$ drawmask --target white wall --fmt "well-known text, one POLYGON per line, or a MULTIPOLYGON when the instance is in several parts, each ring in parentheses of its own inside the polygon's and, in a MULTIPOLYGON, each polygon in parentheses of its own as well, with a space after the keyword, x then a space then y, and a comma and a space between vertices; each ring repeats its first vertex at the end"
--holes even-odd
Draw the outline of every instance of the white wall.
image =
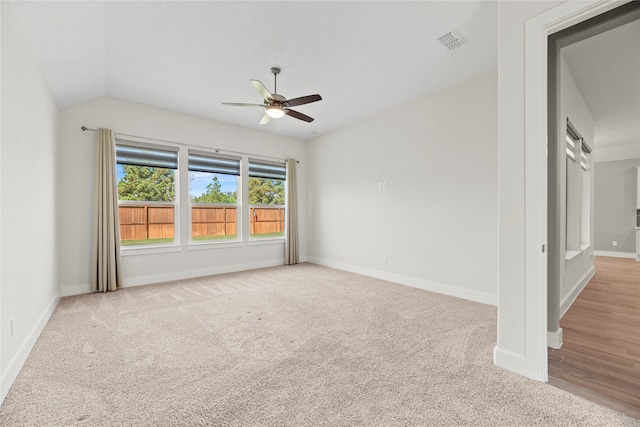
MULTIPOLYGON (((539 233, 539 241, 527 241, 526 236, 542 224, 546 213, 539 212, 539 218, 532 212, 526 212, 528 182, 525 178, 536 172, 525 169, 527 162, 525 121, 528 90, 537 90, 540 97, 546 92, 546 87, 533 88, 526 85, 525 61, 526 45, 526 21, 563 2, 520 1, 499 3, 499 144, 499 202, 498 341, 494 354, 495 363, 499 366, 539 380, 546 380, 546 298, 541 297, 546 294, 546 274, 541 265, 536 272, 525 269, 530 248, 535 247, 542 259, 541 249, 547 230, 539 233), (535 275, 541 281, 533 286, 527 286, 535 275)), ((536 181, 541 190, 539 196, 542 200, 542 173, 536 181)), ((542 156, 538 156, 537 168, 544 170, 542 156)), ((536 63, 531 65, 541 70, 547 69, 536 59, 536 63)), ((544 45, 544 40, 538 40, 538 46, 544 45)), ((543 136, 537 143, 544 144, 543 136)), ((538 130, 544 135, 546 130, 538 130)))
MULTIPOLYGON (((560 51, 560 86, 561 92, 560 123, 564 130, 568 118, 590 147, 594 149, 594 120, 560 51)), ((564 314, 594 273, 593 257, 594 219, 593 203, 591 203, 589 216, 590 220, 589 229, 591 246, 573 255, 571 259, 566 261, 564 271, 561 271, 560 292, 560 315, 564 314)), ((563 186, 561 194, 563 205, 561 209, 561 218, 565 218, 565 212, 576 214, 569 222, 569 226, 573 228, 568 234, 575 237, 574 246, 579 249, 580 245, 580 222, 576 220, 580 213, 582 208, 581 200, 582 194, 580 185, 583 172, 580 166, 580 158, 570 164, 569 172, 578 190, 566 197, 567 186, 563 186)), ((558 154, 562 157, 561 166, 561 183, 566 177, 565 144, 562 138, 558 154)), ((561 248, 565 248, 565 221, 561 220, 560 225, 561 248)), ((590 200, 594 201, 593 194, 593 171, 590 171, 590 200)), ((593 160, 590 164, 593 168, 593 160)))
POLYGON ((309 144, 309 260, 314 262, 486 303, 496 304, 497 260, 497 72, 492 72, 465 83, 312 140, 309 144), (381 182, 387 189, 378 190, 381 182))
POLYGON ((637 166, 640 166, 640 158, 630 159, 596 163, 594 169, 594 193, 595 207, 594 222, 595 226, 594 241, 594 248, 596 255, 635 258, 636 248, 636 234, 638 182, 637 176, 638 172, 637 166), (617 245, 613 247, 613 241, 616 241, 617 245))
POLYGON ((604 162, 624 160, 638 158, 640 157, 640 141, 622 144, 606 145, 598 147, 598 150, 594 152, 594 162, 604 162))
MULTIPOLYGON (((305 261, 307 242, 307 201, 305 189, 307 185, 306 142, 147 106, 107 97, 86 102, 62 109, 60 115, 61 142, 60 147, 60 207, 59 211, 60 245, 60 279, 63 295, 90 292, 90 256, 94 166, 95 162, 96 132, 81 132, 81 126, 110 128, 117 134, 127 134, 180 143, 273 157, 298 159, 299 216, 300 222, 299 240, 301 261, 305 261)), ((184 240, 176 252, 151 253, 147 250, 122 250, 124 286, 129 286, 283 264, 284 250, 282 241, 270 244, 217 245, 215 249, 191 250, 184 240), (140 260, 141 268, 134 268, 134 260, 140 260)), ((188 217, 183 216, 179 222, 183 230, 188 229, 188 217)))
POLYGON ((1 390, 0 401, 3 400, 59 299, 60 292, 57 277, 56 242, 59 236, 56 230, 58 192, 56 182, 56 164, 58 136, 58 109, 33 57, 8 2, 2 2, 1 71, 1 142, 2 150, 0 179, 2 196, 0 230, 1 265, 0 282, 0 374, 1 390), (11 319, 15 319, 12 335, 11 319))

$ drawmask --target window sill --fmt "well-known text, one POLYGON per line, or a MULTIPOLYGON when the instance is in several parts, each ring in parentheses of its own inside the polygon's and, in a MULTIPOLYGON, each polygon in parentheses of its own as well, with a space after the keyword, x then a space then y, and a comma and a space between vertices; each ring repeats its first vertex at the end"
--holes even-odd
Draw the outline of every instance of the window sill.
POLYGON ((248 243, 249 246, 265 245, 269 245, 284 244, 285 240, 284 238, 280 237, 278 238, 267 238, 250 240, 248 243))
POLYGON ((126 247, 120 246, 120 252, 121 256, 129 256, 151 254, 164 253, 179 252, 183 249, 180 245, 174 244, 173 245, 151 246, 152 245, 146 246, 134 247, 132 246, 126 247))
POLYGON ((584 255, 586 255, 591 247, 591 244, 582 244, 580 250, 567 250, 565 253, 565 268, 569 266, 574 263, 584 255))
POLYGON ((567 250, 565 253, 565 261, 568 262, 573 260, 580 255, 581 255, 582 252, 581 251, 573 250, 567 250))
POLYGON ((244 246, 244 242, 236 240, 231 241, 227 241, 207 242, 190 242, 187 246, 187 251, 201 250, 220 249, 226 249, 231 248, 240 247, 244 246))

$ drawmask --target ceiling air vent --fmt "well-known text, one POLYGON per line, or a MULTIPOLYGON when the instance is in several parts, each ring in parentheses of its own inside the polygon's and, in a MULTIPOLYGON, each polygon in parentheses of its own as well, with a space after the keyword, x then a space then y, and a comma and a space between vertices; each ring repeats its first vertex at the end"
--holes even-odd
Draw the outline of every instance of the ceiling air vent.
POLYGON ((468 42, 455 30, 451 30, 451 31, 443 35, 437 39, 447 50, 451 51, 455 50, 459 48, 468 42))

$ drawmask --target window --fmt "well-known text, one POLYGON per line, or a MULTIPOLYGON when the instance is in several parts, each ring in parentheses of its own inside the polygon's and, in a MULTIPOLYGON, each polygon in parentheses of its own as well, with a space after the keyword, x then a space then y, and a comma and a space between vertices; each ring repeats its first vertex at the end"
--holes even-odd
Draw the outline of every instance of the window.
POLYGON ((574 131, 572 127, 569 123, 567 127, 566 144, 566 154, 568 159, 574 162, 576 161, 576 155, 575 153, 577 145, 577 142, 579 142, 580 138, 576 131, 574 131))
POLYGON ((575 254, 587 248, 591 241, 591 191, 590 156, 591 150, 586 142, 581 136, 572 123, 568 121, 566 137, 566 172, 565 189, 566 193, 565 228, 566 251, 568 256, 575 254))
POLYGON ((120 243, 124 246, 137 245, 166 244, 175 242, 175 231, 176 171, 178 167, 178 152, 170 147, 158 147, 150 144, 134 143, 118 140, 116 146, 116 171, 118 191, 120 228, 120 243))
POLYGON ((249 159, 249 173, 248 194, 250 213, 250 238, 279 238, 284 237, 285 205, 286 164, 249 159))
POLYGON ((581 169, 584 171, 589 171, 590 169, 590 156, 591 150, 588 146, 584 140, 581 143, 581 150, 580 154, 581 162, 580 160, 581 169))
POLYGON ((204 152, 189 150, 189 186, 191 209, 191 241, 232 240, 237 239, 238 195, 238 179, 240 175, 240 159, 204 152))
POLYGON ((591 184, 590 161, 590 157, 591 149, 583 138, 581 145, 581 150, 580 154, 582 198, 581 201, 581 220, 580 218, 581 229, 580 233, 581 237, 580 241, 582 250, 590 245, 591 241, 591 223, 590 219, 591 201, 591 184))

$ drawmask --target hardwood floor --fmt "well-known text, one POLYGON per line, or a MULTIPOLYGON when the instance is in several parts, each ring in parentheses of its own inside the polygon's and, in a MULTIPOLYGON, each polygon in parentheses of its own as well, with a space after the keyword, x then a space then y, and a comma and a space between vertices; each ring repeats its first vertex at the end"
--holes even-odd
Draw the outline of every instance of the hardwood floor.
POLYGON ((560 325, 563 330, 563 344, 561 349, 549 349, 549 383, 634 417, 640 419, 640 262, 630 259, 603 257, 596 257, 594 276, 561 320, 560 325))

